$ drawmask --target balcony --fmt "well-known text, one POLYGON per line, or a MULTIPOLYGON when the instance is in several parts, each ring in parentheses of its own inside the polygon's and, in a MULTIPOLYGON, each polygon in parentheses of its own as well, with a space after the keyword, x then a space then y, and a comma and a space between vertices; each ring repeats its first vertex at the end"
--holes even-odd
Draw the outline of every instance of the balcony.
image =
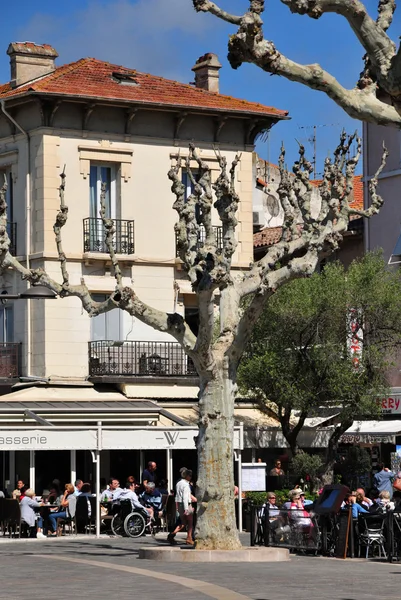
MULTIPOLYGON (((217 247, 218 250, 221 250, 223 246, 223 226, 212 226, 216 237, 217 247)), ((197 249, 200 249, 204 245, 206 236, 205 230, 203 226, 201 226, 199 231, 197 249)), ((176 257, 179 257, 178 239, 178 235, 176 233, 176 257)))
POLYGON ((17 254, 17 224, 12 222, 7 222, 7 233, 10 240, 9 252, 14 256, 18 255, 17 254))
MULTIPOLYGON (((103 253, 108 254, 108 250, 105 241, 106 234, 102 219, 98 218, 86 218, 83 222, 84 244, 84 253, 103 253)), ((134 253, 134 221, 118 220, 114 218, 115 233, 113 239, 113 246, 116 253, 121 254, 130 255, 134 253)))
POLYGON ((174 378, 191 377, 196 379, 197 375, 193 362, 185 353, 178 343, 170 342, 115 341, 104 340, 89 342, 89 378, 109 378, 123 379, 131 377, 174 378))
POLYGON ((12 379, 16 378, 20 376, 20 349, 21 345, 17 343, 0 342, 0 379, 12 379))

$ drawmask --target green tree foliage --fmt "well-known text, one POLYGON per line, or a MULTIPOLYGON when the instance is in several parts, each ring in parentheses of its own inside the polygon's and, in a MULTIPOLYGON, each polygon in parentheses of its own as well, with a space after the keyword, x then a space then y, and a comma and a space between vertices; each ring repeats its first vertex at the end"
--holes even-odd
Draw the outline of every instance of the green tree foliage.
POLYGON ((304 479, 308 476, 312 479, 316 477, 323 464, 321 456, 314 454, 309 454, 304 452, 300 452, 294 456, 291 462, 291 467, 294 472, 299 476, 304 479))
POLYGON ((354 420, 380 417, 376 398, 386 394, 388 384, 387 377, 389 368, 401 342, 401 277, 398 271, 389 271, 380 253, 372 253, 352 263, 347 272, 340 263, 329 263, 321 274, 314 274, 311 278, 296 280, 278 290, 268 303, 256 327, 240 367, 239 381, 242 392, 252 396, 263 409, 271 409, 278 415, 284 435, 294 455, 299 451, 297 438, 306 418, 319 415, 323 410, 332 409, 339 413, 337 426, 333 430, 327 454, 327 463, 332 462, 339 438, 354 420), (350 353, 351 337, 351 314, 357 315, 362 331, 358 338, 362 345, 362 352, 357 363, 350 353), (295 411, 299 421, 294 420, 295 411))

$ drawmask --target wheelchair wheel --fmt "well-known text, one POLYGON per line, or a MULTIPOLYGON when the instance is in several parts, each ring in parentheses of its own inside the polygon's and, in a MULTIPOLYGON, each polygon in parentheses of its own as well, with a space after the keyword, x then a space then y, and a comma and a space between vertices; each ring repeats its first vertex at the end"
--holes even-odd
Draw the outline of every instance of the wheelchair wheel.
POLYGON ((125 535, 124 526, 124 521, 118 513, 113 516, 113 518, 111 522, 111 529, 114 535, 119 536, 123 536, 125 535))
POLYGON ((146 527, 146 523, 145 519, 143 515, 137 512, 133 512, 126 517, 124 523, 124 530, 126 534, 130 537, 134 538, 139 537, 144 533, 146 527))

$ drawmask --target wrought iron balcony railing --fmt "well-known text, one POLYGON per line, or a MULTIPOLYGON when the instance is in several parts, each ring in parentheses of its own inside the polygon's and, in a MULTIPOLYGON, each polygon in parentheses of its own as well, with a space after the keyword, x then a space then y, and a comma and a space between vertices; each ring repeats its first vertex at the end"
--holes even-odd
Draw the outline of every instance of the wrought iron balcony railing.
POLYGON ((89 377, 96 377, 118 376, 125 377, 137 376, 170 377, 196 377, 197 375, 193 362, 185 353, 178 343, 170 342, 115 341, 103 340, 89 342, 89 377))
POLYGON ((21 345, 17 343, 0 342, 0 379, 11 379, 16 378, 21 375, 20 370, 20 351, 21 345))
POLYGON ((17 255, 17 224, 12 222, 8 222, 7 225, 7 233, 10 240, 10 245, 9 250, 12 255, 15 256, 17 255))
MULTIPOLYGON (((221 250, 223 246, 223 230, 222 226, 212 226, 216 237, 217 247, 218 250, 221 250)), ((200 248, 204 245, 206 236, 205 230, 203 226, 201 226, 198 237, 198 248, 200 248)), ((176 233, 176 256, 179 257, 178 236, 176 233)))
MULTIPOLYGON (((91 252, 108 253, 107 247, 105 241, 106 234, 102 219, 98 218, 86 218, 83 222, 84 244, 84 252, 91 252)), ((114 219, 115 232, 113 240, 114 251, 119 254, 134 254, 134 221, 120 220, 114 219)))

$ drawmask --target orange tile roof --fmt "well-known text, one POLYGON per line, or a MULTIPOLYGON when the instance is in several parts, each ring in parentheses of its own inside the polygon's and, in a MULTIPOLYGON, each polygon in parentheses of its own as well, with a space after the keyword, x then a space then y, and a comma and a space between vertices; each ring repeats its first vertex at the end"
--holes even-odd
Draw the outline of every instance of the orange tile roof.
POLYGON ((288 115, 288 111, 281 110, 271 107, 196 88, 192 86, 105 62, 92 58, 85 58, 57 68, 53 73, 13 89, 9 84, 0 85, 0 98, 11 98, 33 92, 44 94, 62 95, 86 98, 97 98, 155 105, 175 106, 184 108, 191 107, 212 110, 252 114, 281 119, 288 115), (128 77, 128 81, 120 82, 112 74, 128 77))
MULTIPOLYGON (((270 246, 276 243, 281 239, 282 231, 282 226, 277 227, 267 227, 258 232, 255 233, 253 237, 254 243, 254 248, 257 248, 270 246)), ((363 186, 362 175, 354 177, 353 198, 350 203, 350 206, 358 210, 363 210, 363 186)), ((322 180, 311 180, 312 184, 317 186, 322 180)), ((360 218, 358 215, 351 215, 350 221, 360 218)))

